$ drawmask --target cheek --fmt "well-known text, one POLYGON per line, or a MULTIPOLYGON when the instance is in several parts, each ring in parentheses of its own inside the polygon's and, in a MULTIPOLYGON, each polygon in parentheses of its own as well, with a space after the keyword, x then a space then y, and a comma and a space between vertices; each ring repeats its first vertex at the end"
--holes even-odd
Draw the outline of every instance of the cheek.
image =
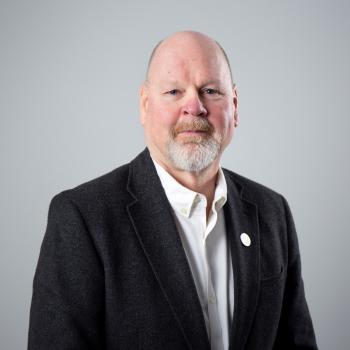
POLYGON ((211 110, 209 121, 210 121, 218 133, 228 133, 232 127, 233 123, 233 109, 231 108, 230 107, 228 103, 227 104, 213 107, 211 110))
POLYGON ((173 106, 167 105, 169 104, 160 103, 156 101, 152 101, 151 103, 150 101, 148 113, 153 125, 157 128, 159 129, 167 127, 170 127, 176 123, 177 119, 177 108, 173 106))
POLYGON ((149 141, 155 143, 159 145, 166 143, 169 139, 171 132, 171 130, 175 125, 177 121, 177 112, 175 108, 168 105, 162 104, 156 101, 153 101, 149 103, 147 114, 147 122, 145 126, 146 133, 148 137, 149 141))
POLYGON ((221 140, 224 149, 230 142, 233 136, 234 126, 233 110, 233 106, 231 106, 228 102, 212 108, 211 111, 209 120, 213 126, 217 135, 221 140))

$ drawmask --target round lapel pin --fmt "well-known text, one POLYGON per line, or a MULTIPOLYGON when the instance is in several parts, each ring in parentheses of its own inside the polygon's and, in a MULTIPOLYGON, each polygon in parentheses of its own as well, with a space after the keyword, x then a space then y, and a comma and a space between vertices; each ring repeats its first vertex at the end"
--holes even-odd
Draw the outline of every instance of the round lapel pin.
POLYGON ((247 247, 251 245, 251 240, 248 234, 244 233, 243 232, 240 236, 241 241, 243 245, 247 247))

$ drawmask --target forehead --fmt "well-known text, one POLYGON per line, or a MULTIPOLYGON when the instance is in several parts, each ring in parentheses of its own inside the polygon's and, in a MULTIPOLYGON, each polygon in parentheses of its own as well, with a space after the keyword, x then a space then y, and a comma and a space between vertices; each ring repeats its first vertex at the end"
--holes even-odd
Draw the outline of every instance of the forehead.
POLYGON ((193 80, 197 81, 204 80, 222 80, 229 79, 230 75, 229 70, 223 55, 216 45, 211 44, 201 45, 198 43, 181 43, 169 44, 165 47, 161 47, 154 57, 149 72, 149 79, 154 82, 172 80, 172 81, 189 80, 193 80))

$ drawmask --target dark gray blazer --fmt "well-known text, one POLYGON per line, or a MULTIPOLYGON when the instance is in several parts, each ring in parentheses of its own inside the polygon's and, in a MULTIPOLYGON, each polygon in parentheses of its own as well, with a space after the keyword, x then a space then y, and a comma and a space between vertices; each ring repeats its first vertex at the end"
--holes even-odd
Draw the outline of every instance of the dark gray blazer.
MULTIPOLYGON (((188 263, 175 224, 171 209, 147 149, 131 162, 101 177, 55 196, 50 205, 47 227, 41 250, 34 281, 30 320, 28 350, 96 349, 209 350, 210 346, 201 307, 188 263)), ((305 300, 297 238, 291 214, 285 199, 277 193, 232 172, 224 170, 228 188, 228 200, 224 207, 228 239, 231 250, 234 275, 234 313, 230 337, 230 350, 302 349, 317 349, 311 318, 305 300), (248 248, 241 243, 240 235, 247 232, 253 241, 248 248)))

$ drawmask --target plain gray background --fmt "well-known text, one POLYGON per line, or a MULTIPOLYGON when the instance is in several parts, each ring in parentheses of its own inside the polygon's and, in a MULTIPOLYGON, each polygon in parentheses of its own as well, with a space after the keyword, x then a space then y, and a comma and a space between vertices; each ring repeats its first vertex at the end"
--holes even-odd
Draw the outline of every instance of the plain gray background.
POLYGON ((0 142, 1 150, 0 217, 1 233, 0 270, 1 274, 0 307, 0 348, 6 350, 24 349, 26 345, 33 276, 46 224, 49 203, 54 194, 105 173, 133 158, 144 148, 143 131, 139 123, 138 92, 152 47, 162 38, 178 30, 191 29, 205 32, 219 41, 229 54, 238 88, 241 123, 223 159, 223 165, 272 188, 286 196, 291 207, 298 230, 306 292, 320 349, 348 350, 350 346, 349 330, 349 252, 350 234, 348 220, 350 215, 349 192, 349 156, 350 6, 348 1, 293 0, 289 1, 111 1, 0 1, 0 142))

